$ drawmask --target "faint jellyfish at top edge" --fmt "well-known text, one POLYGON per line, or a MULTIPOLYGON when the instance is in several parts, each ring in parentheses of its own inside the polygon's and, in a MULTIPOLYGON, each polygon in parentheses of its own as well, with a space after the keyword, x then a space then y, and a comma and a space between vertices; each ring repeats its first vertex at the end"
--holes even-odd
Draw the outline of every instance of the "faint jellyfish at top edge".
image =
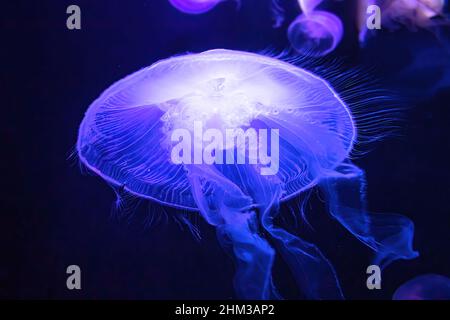
POLYGON ((172 5, 173 6, 180 11, 189 14, 201 14, 209 11, 215 7, 216 5, 225 0, 169 0, 169 1, 172 5))

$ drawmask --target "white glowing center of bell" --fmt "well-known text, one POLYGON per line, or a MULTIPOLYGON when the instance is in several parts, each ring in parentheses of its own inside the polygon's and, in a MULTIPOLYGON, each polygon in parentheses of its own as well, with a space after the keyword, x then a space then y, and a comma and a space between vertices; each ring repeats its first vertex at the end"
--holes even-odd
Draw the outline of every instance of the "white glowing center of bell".
POLYGON ((195 122, 202 122, 205 128, 213 128, 221 130, 250 126, 251 121, 260 113, 265 113, 267 108, 249 98, 247 94, 239 90, 239 80, 222 77, 218 77, 200 84, 193 88, 192 92, 176 100, 171 102, 172 106, 167 111, 165 118, 173 129, 178 128, 183 128, 192 130, 195 122))

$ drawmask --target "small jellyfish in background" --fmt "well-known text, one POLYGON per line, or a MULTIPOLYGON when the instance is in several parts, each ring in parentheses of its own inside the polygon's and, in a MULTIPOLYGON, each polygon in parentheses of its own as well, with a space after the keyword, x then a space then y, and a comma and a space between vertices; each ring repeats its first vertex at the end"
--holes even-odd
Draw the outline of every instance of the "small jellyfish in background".
POLYGON ((399 287, 395 292, 393 296, 393 300, 450 300, 450 279, 444 276, 435 274, 426 274, 414 278, 408 281, 399 287))
POLYGON ((436 25, 437 21, 432 19, 442 15, 445 4, 445 0, 386 0, 381 2, 381 6, 382 12, 385 12, 383 18, 385 26, 389 28, 395 28, 396 25, 401 24, 413 30, 416 28, 427 28, 436 25))
POLYGON ((176 8, 180 11, 189 14, 200 14, 204 13, 213 9, 216 5, 225 0, 169 0, 170 3, 176 8))
MULTIPOLYGON (((341 299, 343 295, 334 267, 315 244, 306 241, 277 225, 280 203, 316 187, 321 189, 325 197, 329 213, 351 233, 375 252, 374 262, 382 267, 397 259, 411 259, 418 255, 412 248, 413 223, 404 216, 393 214, 372 214, 365 209, 365 173, 350 161, 350 153, 358 142, 355 118, 348 107, 328 83, 318 76, 285 61, 253 53, 219 49, 196 54, 189 54, 160 61, 115 83, 90 105, 80 126, 77 144, 78 155, 82 163, 109 183, 135 196, 173 207, 200 213, 207 222, 216 228, 219 242, 235 259, 236 272, 234 286, 238 297, 248 299, 268 299, 281 298, 273 280, 272 271, 276 249, 289 267, 304 298, 312 299, 341 299)), ((373 118, 381 120, 379 111, 373 118)), ((366 129, 374 124, 366 123, 366 129)))
POLYGON ((302 12, 290 25, 288 29, 288 38, 293 48, 300 53, 304 54, 308 54, 316 56, 325 56, 334 50, 341 41, 343 34, 343 25, 341 19, 334 14, 326 11, 316 10, 316 7, 324 1, 322 0, 299 0, 299 4, 302 12))
POLYGON ((360 24, 360 40, 362 43, 365 39, 368 31, 366 25, 366 11, 368 6, 373 5, 377 5, 381 10, 381 21, 382 27, 392 30, 396 30, 403 26, 414 32, 419 29, 431 29, 435 27, 446 25, 448 26, 448 21, 445 17, 444 12, 447 0, 359 0, 360 8, 359 10, 361 19, 360 24))

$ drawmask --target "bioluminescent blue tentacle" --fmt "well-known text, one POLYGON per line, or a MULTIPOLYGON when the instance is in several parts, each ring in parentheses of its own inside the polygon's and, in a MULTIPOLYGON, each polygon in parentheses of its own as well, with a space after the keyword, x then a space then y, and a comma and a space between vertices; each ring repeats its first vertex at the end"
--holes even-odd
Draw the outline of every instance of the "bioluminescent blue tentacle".
POLYGON ((235 257, 237 270, 234 281, 235 290, 239 298, 248 299, 273 299, 279 297, 272 283, 271 274, 275 253, 266 240, 258 236, 257 221, 253 207, 253 200, 245 195, 234 183, 230 181, 212 166, 187 166, 189 180, 191 181, 194 197, 202 214, 208 222, 216 226, 220 244, 235 257))
POLYGON ((233 211, 227 212, 225 207, 222 212, 230 216, 239 214, 238 223, 228 223, 217 226, 217 233, 219 241, 224 249, 234 254, 236 266, 236 273, 234 279, 234 286, 238 297, 246 299, 276 299, 280 298, 273 284, 271 274, 275 255, 274 250, 268 243, 268 242, 259 236, 256 231, 257 220, 254 212, 245 214, 233 211))
POLYGON ((330 262, 324 257, 319 249, 314 245, 305 241, 281 228, 274 225, 273 219, 279 214, 279 201, 282 191, 281 184, 273 177, 264 177, 254 170, 245 170, 247 183, 252 186, 252 196, 255 202, 259 204, 261 224, 275 241, 276 247, 284 260, 289 267, 296 281, 300 291, 309 299, 343 299, 343 295, 334 269, 330 262))
POLYGON ((272 10, 273 18, 274 22, 273 27, 276 28, 280 27, 283 23, 285 18, 284 15, 284 10, 281 4, 281 0, 272 0, 272 10))
POLYGON ((374 263, 384 267, 393 261, 399 259, 412 259, 418 256, 417 252, 413 250, 412 246, 414 230, 414 226, 411 220, 401 215, 395 214, 372 214, 367 211, 365 201, 365 187, 366 183, 363 171, 351 163, 347 162, 336 168, 335 172, 326 175, 327 178, 323 179, 320 184, 326 195, 330 213, 346 228, 361 241, 371 248, 376 252, 374 263))

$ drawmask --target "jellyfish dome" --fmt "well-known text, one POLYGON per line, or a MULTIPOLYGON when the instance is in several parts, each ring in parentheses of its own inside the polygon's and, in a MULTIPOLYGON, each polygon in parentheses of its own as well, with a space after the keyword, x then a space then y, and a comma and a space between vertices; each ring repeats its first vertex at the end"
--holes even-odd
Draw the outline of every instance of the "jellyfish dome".
POLYGON ((444 276, 435 274, 428 274, 424 275, 418 276, 408 281, 399 287, 394 293, 393 300, 450 300, 450 279, 444 276))
POLYGON ((222 0, 169 0, 169 1, 172 5, 173 6, 180 11, 189 14, 201 14, 206 12, 214 8, 219 2, 224 1, 222 0))
POLYGON ((325 56, 335 49, 342 39, 343 33, 343 25, 340 19, 335 15, 329 12, 317 10, 299 15, 290 25, 288 29, 288 37, 293 48, 297 51, 303 54, 308 54, 318 56, 325 56))
POLYGON ((106 90, 88 109, 80 126, 77 147, 81 162, 109 183, 120 187, 137 197, 149 199, 164 205, 199 212, 217 231, 221 245, 235 257, 236 273, 234 284, 238 297, 249 299, 281 298, 272 279, 272 269, 276 249, 290 268, 304 297, 314 299, 338 299, 343 297, 334 268, 316 246, 274 224, 281 202, 317 186, 325 194, 330 214, 361 241, 375 251, 375 262, 383 266, 397 259, 411 259, 418 255, 412 248, 413 223, 403 216, 391 214, 371 214, 365 209, 364 198, 365 181, 363 171, 350 162, 349 157, 357 137, 357 128, 349 108, 325 80, 303 69, 277 59, 257 54, 220 49, 174 57, 160 61, 119 81, 106 90))

